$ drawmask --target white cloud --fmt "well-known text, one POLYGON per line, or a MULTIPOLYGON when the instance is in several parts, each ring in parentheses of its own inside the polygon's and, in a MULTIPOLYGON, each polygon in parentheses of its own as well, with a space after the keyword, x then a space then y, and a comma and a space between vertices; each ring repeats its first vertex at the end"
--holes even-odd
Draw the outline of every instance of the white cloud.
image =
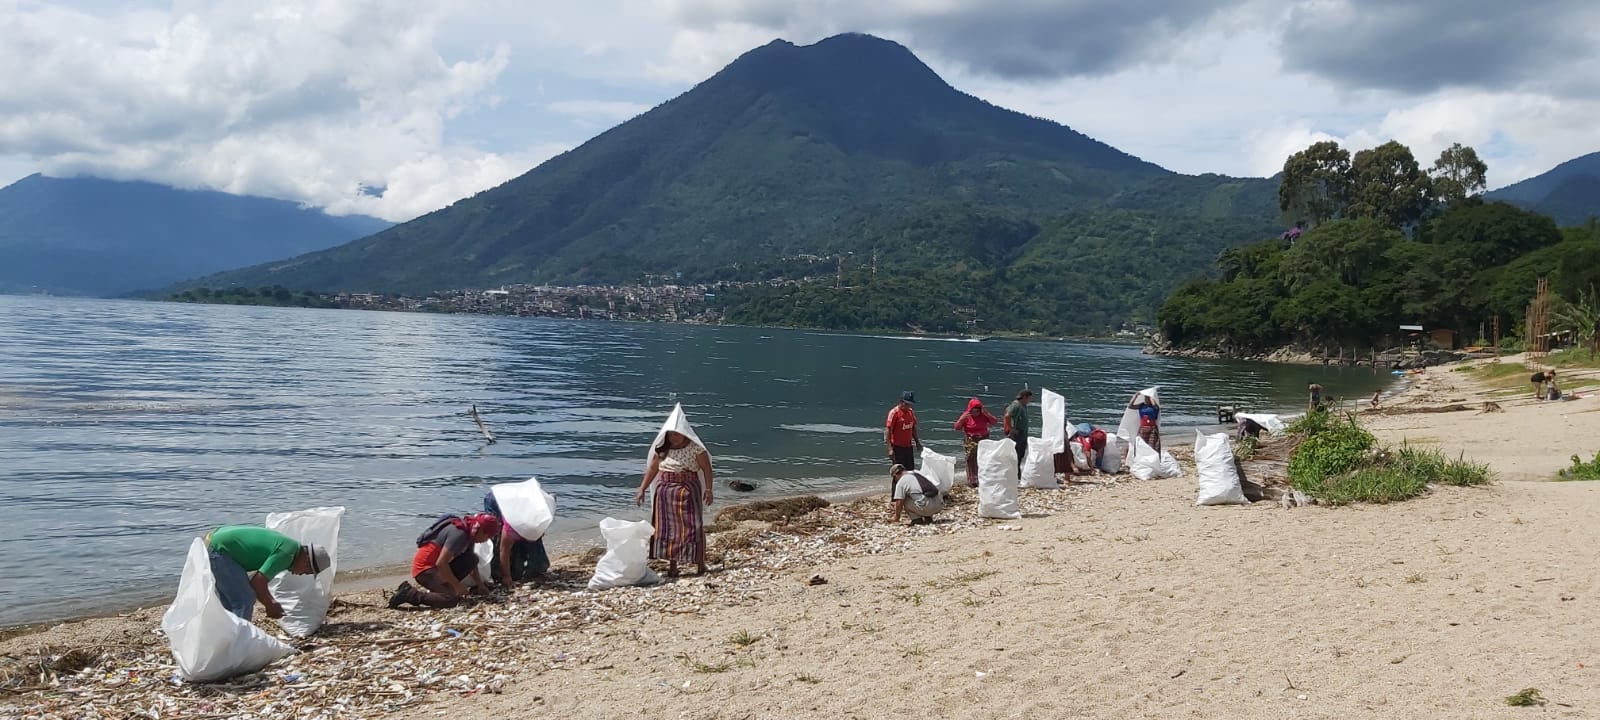
POLYGON ((323 0, 283 0, 275 3, 183 2, 164 12, 141 10, 122 16, 98 17, 53 5, 14 4, 0 14, 0 66, 29 69, 0 85, 0 154, 32 156, 49 174, 91 174, 286 198, 335 208, 354 204, 389 219, 405 219, 438 207, 441 195, 465 193, 489 178, 505 179, 527 169, 507 166, 523 157, 446 144, 446 124, 482 106, 508 59, 506 47, 490 45, 473 58, 446 60, 434 47, 435 27, 444 17, 427 2, 335 2, 323 0), (360 185, 388 187, 382 199, 360 195, 360 185))

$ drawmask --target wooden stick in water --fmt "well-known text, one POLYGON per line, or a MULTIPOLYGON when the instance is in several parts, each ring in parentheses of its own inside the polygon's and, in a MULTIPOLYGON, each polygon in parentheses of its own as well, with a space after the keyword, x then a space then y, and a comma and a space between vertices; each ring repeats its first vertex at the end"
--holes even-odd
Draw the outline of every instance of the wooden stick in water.
POLYGON ((492 444, 496 442, 494 435, 490 431, 482 420, 475 403, 471 408, 470 413, 478 428, 486 438, 488 443, 492 444))

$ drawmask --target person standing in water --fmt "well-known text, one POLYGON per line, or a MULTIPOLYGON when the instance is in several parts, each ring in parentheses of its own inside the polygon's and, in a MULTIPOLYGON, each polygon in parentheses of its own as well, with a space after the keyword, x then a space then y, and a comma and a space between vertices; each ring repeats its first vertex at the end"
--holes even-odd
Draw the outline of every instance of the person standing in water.
POLYGON ((1026 407, 1033 395, 1030 389, 1024 389, 1018 393, 1015 400, 1007 406, 1003 416, 1003 430, 1006 437, 1012 440, 1015 445, 1018 463, 1018 477, 1021 478, 1021 468, 1025 459, 1028 448, 1028 418, 1026 407))
POLYGON ((1309 393, 1308 412, 1315 412, 1322 409, 1323 387, 1317 383, 1311 383, 1308 387, 1309 393))
POLYGON ((891 464, 897 464, 909 469, 915 469, 916 453, 920 453, 922 446, 918 432, 918 423, 913 407, 915 401, 913 392, 908 390, 901 393, 900 401, 889 411, 886 421, 884 438, 891 464))
POLYGON ((968 485, 974 488, 978 487, 977 450, 979 441, 989 438, 991 426, 1001 421, 985 410, 980 400, 974 397, 970 399, 966 411, 954 422, 954 428, 964 433, 963 446, 966 462, 966 470, 968 485))

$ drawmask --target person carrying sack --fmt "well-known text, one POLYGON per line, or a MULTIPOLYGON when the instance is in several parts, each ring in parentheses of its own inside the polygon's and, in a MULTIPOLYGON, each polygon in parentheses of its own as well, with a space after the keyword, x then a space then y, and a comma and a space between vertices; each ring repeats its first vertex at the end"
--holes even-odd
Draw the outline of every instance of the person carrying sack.
POLYGON ((933 482, 919 473, 907 470, 903 465, 895 464, 890 472, 894 487, 892 496, 893 512, 890 523, 898 523, 903 512, 912 516, 911 524, 931 524, 934 516, 944 508, 944 500, 933 482))

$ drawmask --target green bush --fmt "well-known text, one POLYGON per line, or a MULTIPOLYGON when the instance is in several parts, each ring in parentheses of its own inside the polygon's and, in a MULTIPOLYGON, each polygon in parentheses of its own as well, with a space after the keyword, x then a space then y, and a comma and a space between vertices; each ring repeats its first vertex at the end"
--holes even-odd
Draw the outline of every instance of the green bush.
POLYGON ((1393 456, 1391 464, 1402 472, 1417 477, 1427 484, 1441 484, 1455 486, 1473 486, 1485 484, 1490 481, 1490 471, 1487 465, 1466 460, 1463 455, 1454 460, 1446 460, 1441 452, 1435 449, 1418 449, 1403 445, 1393 456))
POLYGON ((1420 496, 1426 491, 1427 483, 1422 478, 1394 465, 1371 465, 1326 481, 1318 493, 1312 493, 1320 501, 1335 505, 1343 505, 1355 502, 1386 503, 1404 500, 1420 496))
MULTIPOLYGON (((1316 497, 1315 489, 1321 489, 1328 480, 1356 469, 1366 463, 1376 442, 1375 437, 1352 421, 1332 421, 1322 430, 1309 435, 1294 452, 1288 464, 1288 476, 1292 486, 1316 497)), ((1326 413, 1313 413, 1312 415, 1326 415, 1326 413)))
POLYGON ((1323 431, 1329 427, 1331 419, 1328 410, 1314 410, 1295 420, 1287 426, 1286 433, 1292 435, 1300 435, 1305 436, 1314 435, 1323 431))
POLYGON ((1594 460, 1584 463, 1578 455, 1571 456, 1571 467, 1559 471, 1559 479, 1565 481, 1577 481, 1600 480, 1600 453, 1596 453, 1594 460))

